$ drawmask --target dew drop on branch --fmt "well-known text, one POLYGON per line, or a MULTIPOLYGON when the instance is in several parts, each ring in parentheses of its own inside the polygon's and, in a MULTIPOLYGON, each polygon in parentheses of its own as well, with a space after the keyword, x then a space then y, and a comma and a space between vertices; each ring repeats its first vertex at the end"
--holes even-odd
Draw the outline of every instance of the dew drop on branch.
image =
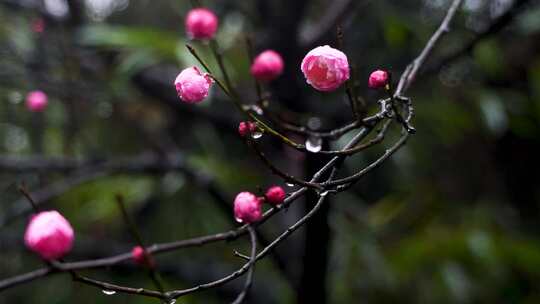
POLYGON ((258 139, 262 137, 263 136, 263 132, 262 132, 258 130, 256 131, 255 131, 251 133, 251 137, 254 139, 258 139))
POLYGON ((106 289, 102 290, 102 292, 106 295, 112 295, 116 294, 116 291, 110 290, 104 290, 106 289))
POLYGON ((322 147, 322 139, 319 137, 309 137, 306 141, 305 145, 307 150, 313 153, 316 153, 321 151, 322 147))

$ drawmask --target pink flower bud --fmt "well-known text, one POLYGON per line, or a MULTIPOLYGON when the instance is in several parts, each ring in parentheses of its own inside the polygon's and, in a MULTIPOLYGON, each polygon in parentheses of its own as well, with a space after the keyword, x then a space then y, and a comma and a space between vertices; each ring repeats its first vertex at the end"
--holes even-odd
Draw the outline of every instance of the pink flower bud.
POLYGON ((256 131, 257 127, 255 123, 250 121, 243 121, 242 123, 241 121, 238 127, 238 133, 239 133, 241 137, 245 137, 247 135, 252 133, 256 131))
POLYGON ((349 66, 347 56, 342 52, 327 45, 323 46, 320 46, 310 51, 304 58, 301 65, 301 69, 308 83, 314 88, 320 91, 333 91, 340 87, 343 83, 349 79, 349 66))
POLYGON ((196 8, 189 11, 187 16, 185 20, 185 25, 188 36, 193 39, 212 39, 217 31, 218 25, 218 19, 216 15, 211 11, 205 8, 196 8))
POLYGON ((74 238, 74 232, 70 224, 61 214, 56 211, 45 211, 47 212, 42 212, 32 217, 26 229, 24 237, 26 246, 31 250, 37 253, 45 260, 54 260, 62 257, 71 250, 74 238))
POLYGON ((28 110, 32 112, 40 112, 44 110, 47 106, 48 102, 48 98, 46 94, 42 91, 36 90, 37 91, 32 91, 27 94, 26 99, 26 103, 25 103, 28 110))
POLYGON ((186 103, 196 103, 200 102, 208 96, 209 90, 213 82, 212 78, 207 74, 202 72, 196 67, 191 67, 183 70, 176 78, 174 83, 179 97, 186 103))
POLYGON ((274 205, 278 205, 282 204, 286 196, 286 194, 283 188, 279 186, 273 186, 268 189, 265 195, 266 199, 270 204, 274 205))
POLYGON ((140 246, 135 246, 132 250, 132 258, 136 264, 149 267, 154 267, 154 261, 152 257, 148 254, 145 254, 145 250, 140 246))
POLYGON ((373 72, 372 72, 369 78, 368 82, 368 86, 373 89, 377 89, 382 88, 386 86, 388 82, 389 76, 388 72, 383 70, 377 70, 373 72))
POLYGON ((44 19, 40 17, 41 18, 35 18, 37 19, 33 20, 31 25, 32 31, 36 33, 40 33, 44 32, 45 28, 45 23, 44 19))
POLYGON ((235 219, 240 223, 252 223, 257 221, 261 219, 262 215, 261 200, 253 194, 249 192, 240 192, 236 197, 234 201, 234 211, 235 219))
POLYGON ((279 53, 272 50, 266 50, 258 55, 254 60, 251 66, 251 74, 258 80, 267 82, 275 79, 282 74, 284 67, 283 60, 279 53))

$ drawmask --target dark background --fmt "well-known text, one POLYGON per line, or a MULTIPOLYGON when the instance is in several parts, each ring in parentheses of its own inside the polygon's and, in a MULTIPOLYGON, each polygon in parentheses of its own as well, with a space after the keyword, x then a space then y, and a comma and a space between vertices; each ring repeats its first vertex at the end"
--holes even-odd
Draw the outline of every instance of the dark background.
MULTIPOLYGON (((509 0, 466 0, 454 22, 451 33, 444 38, 409 91, 417 110, 413 123, 418 131, 395 156, 347 192, 334 196, 318 216, 279 247, 276 253, 257 264, 250 303, 540 303, 540 194, 538 170, 540 164, 540 8, 537 1, 509 0)), ((24 248, 22 237, 28 214, 12 217, 27 206, 16 188, 23 181, 46 206, 61 211, 76 229, 76 244, 67 261, 95 258, 128 251, 134 244, 113 199, 115 194, 122 193, 146 243, 170 241, 223 231, 236 227, 230 209, 235 193, 281 183, 252 153, 235 132, 241 117, 217 87, 209 99, 197 106, 180 103, 172 83, 179 70, 196 63, 185 48, 184 18, 191 6, 188 1, 151 0, 21 1, 0 0, 0 280, 42 266, 39 260, 24 248), (26 92, 39 88, 49 95, 49 108, 43 113, 29 113, 23 105, 26 92), (181 170, 154 164, 167 157, 177 162, 181 170), (45 20, 45 30, 40 34, 31 29, 37 20, 45 20)), ((340 126, 352 119, 344 90, 324 94, 314 91, 305 82, 299 68, 304 53, 321 44, 336 45, 336 24, 344 26, 344 50, 357 69, 360 92, 374 112, 380 94, 367 89, 367 76, 376 68, 390 69, 396 77, 419 52, 442 19, 450 1, 440 0, 360 1, 281 0, 253 1, 203 1, 220 16, 219 40, 234 81, 245 103, 256 100, 245 44, 245 33, 252 36, 257 52, 272 47, 285 58, 286 73, 271 85, 271 109, 304 124, 314 117, 320 118, 324 129, 340 126)), ((232 272, 244 262, 231 254, 234 250, 249 251, 246 238, 229 243, 219 243, 158 256, 157 261, 167 287, 177 289, 213 280, 232 272)), ((0 303, 156 303, 154 299, 123 295, 106 296, 97 289, 71 282, 69 275, 56 275, 0 293, 0 303)), ((260 140, 267 153, 283 170, 304 177, 326 158, 305 157, 266 135, 260 140)), ((90 276, 127 285, 153 288, 142 269, 128 263, 107 269, 83 272, 90 276)), ((222 287, 181 298, 177 303, 228 303, 242 287, 243 278, 222 287)), ((259 230, 270 240, 301 216, 313 202, 298 201, 286 212, 275 217, 259 230)), ((390 142, 348 159, 344 171, 353 173, 378 155, 390 142)), ((216 65, 204 43, 192 43, 215 69, 216 65)), ((346 139, 331 145, 338 149, 346 139)))

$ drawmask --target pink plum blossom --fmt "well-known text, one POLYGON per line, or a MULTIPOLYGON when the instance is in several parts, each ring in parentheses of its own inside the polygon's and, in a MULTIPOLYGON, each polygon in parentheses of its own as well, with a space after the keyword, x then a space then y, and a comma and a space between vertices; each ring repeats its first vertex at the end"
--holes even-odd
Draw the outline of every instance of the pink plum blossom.
POLYGON ((257 127, 255 123, 250 121, 242 121, 241 123, 240 121, 238 128, 238 132, 241 137, 245 137, 247 135, 252 133, 256 131, 257 127))
POLYGON ((342 52, 327 45, 323 46, 320 46, 307 53, 302 62, 301 69, 306 79, 307 83, 316 89, 323 92, 333 91, 340 87, 343 83, 349 79, 349 66, 347 56, 342 52))
POLYGON ((249 192, 240 192, 236 197, 234 201, 234 215, 236 220, 241 223, 252 223, 257 221, 262 218, 262 207, 261 209, 262 200, 253 194, 249 192))
POLYGON ((46 94, 44 92, 37 90, 28 93, 26 97, 26 101, 25 103, 28 110, 32 112, 39 112, 44 111, 47 106, 48 102, 48 98, 46 94))
POLYGON ((388 82, 389 78, 389 74, 387 71, 381 70, 377 70, 373 72, 372 72, 369 78, 368 82, 368 86, 373 89, 378 89, 386 86, 388 82))
POLYGON ((74 238, 74 231, 70 224, 61 214, 56 211, 45 211, 33 216, 28 225, 24 237, 26 246, 31 250, 37 253, 45 260, 54 260, 62 257, 71 250, 74 238))
POLYGON ((283 59, 280 54, 272 50, 266 50, 258 55, 254 60, 251 66, 251 73, 257 80, 266 82, 274 80, 282 74, 284 67, 283 59))
POLYGON ((283 188, 279 186, 275 186, 271 187, 267 190, 265 195, 267 202, 273 205, 278 205, 282 204, 286 196, 286 194, 283 188))
POLYGON ((212 39, 217 31, 218 25, 218 19, 216 15, 211 11, 205 8, 196 8, 189 11, 187 16, 185 20, 185 25, 188 36, 193 39, 212 39))
POLYGON ((189 103, 198 103, 205 99, 208 96, 209 90, 213 82, 212 78, 207 74, 202 72, 196 67, 191 67, 183 70, 176 78, 174 82, 178 95, 184 102, 189 103))

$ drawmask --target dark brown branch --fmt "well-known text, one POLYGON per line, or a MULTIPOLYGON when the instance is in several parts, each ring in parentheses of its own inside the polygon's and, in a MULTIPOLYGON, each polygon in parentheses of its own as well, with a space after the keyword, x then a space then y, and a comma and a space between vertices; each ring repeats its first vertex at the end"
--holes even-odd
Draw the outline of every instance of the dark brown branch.
POLYGON ((146 296, 165 300, 169 299, 165 294, 160 292, 146 289, 142 288, 137 288, 127 287, 100 281, 79 275, 75 275, 73 280, 81 283, 99 288, 105 292, 117 292, 129 294, 146 296))
POLYGON ((253 227, 249 226, 248 229, 250 237, 251 249, 251 253, 249 259, 248 266, 249 268, 245 284, 243 290, 233 302, 233 304, 241 304, 244 300, 252 284, 254 270, 255 266, 257 250, 257 240, 255 231, 253 227))
POLYGON ((291 175, 281 170, 275 166, 273 164, 266 156, 262 150, 261 150, 256 142, 249 140, 248 145, 253 149, 255 153, 268 168, 275 174, 279 176, 289 183, 317 189, 321 189, 321 186, 317 183, 310 182, 302 180, 291 175))
POLYGON ((405 93, 415 79, 418 72, 431 54, 435 47, 443 36, 450 31, 450 25, 463 1, 464 0, 454 0, 450 6, 445 17, 439 27, 430 38, 418 57, 408 66, 402 75, 397 88, 393 96, 400 96, 405 93))
POLYGON ((514 21, 517 15, 518 15, 525 9, 527 4, 531 2, 530 0, 516 0, 510 8, 503 14, 497 18, 484 30, 476 35, 474 38, 457 50, 441 59, 426 70, 424 74, 431 74, 440 71, 440 69, 461 57, 472 52, 476 45, 482 41, 490 37, 504 29, 508 25, 514 21))

